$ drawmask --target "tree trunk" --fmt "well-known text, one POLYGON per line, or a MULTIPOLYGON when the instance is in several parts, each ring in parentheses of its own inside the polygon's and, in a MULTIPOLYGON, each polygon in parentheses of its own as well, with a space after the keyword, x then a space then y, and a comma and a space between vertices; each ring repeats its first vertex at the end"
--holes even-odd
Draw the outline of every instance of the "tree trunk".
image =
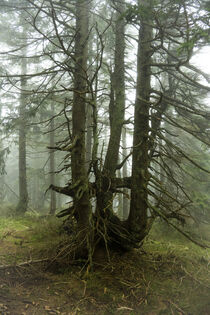
POLYGON ((124 1, 119 1, 116 5, 115 39, 115 65, 114 72, 111 79, 111 96, 109 109, 110 121, 110 136, 106 155, 103 169, 102 180, 100 191, 97 196, 97 211, 99 211, 100 215, 108 217, 112 213, 113 193, 109 191, 105 188, 110 177, 116 177, 116 168, 118 164, 119 152, 122 129, 124 120, 125 108, 125 67, 124 63, 125 45, 125 22, 122 16, 124 9, 124 1))
POLYGON ((74 144, 72 151, 71 158, 72 180, 72 184, 74 188, 74 205, 78 226, 80 233, 80 237, 87 241, 88 231, 90 231, 91 222, 91 209, 87 173, 86 169, 85 146, 86 113, 86 102, 87 80, 87 53, 88 31, 88 2, 85 0, 76 1, 76 24, 75 47, 75 57, 74 86, 73 104, 72 113, 72 126, 73 128, 72 133, 74 144))
MULTIPOLYGON (((19 173, 19 200, 18 204, 16 208, 17 214, 23 214, 27 211, 28 201, 27 181, 26 172, 26 118, 27 94, 26 90, 27 82, 26 77, 22 76, 25 75, 27 71, 26 49, 25 46, 22 50, 22 54, 23 58, 21 60, 21 71, 22 75, 20 81, 20 86, 21 90, 20 94, 19 117, 19 173)), ((23 32, 23 36, 26 36, 25 32, 23 32)))
MULTIPOLYGON (((118 208, 117 207, 117 211, 118 217, 122 220, 124 219, 123 208, 123 195, 120 193, 119 192, 115 198, 116 203, 118 208)), ((117 172, 117 176, 118 178, 122 178, 122 169, 119 169, 117 172)))
MULTIPOLYGON (((124 188, 123 191, 124 192, 123 197, 123 218, 125 221, 128 217, 129 213, 129 198, 128 200, 129 190, 126 188, 124 188)), ((126 136, 127 136, 126 132, 126 128, 124 126, 122 133, 122 137, 123 155, 123 160, 127 155, 127 148, 126 150, 127 145, 126 136)), ((124 179, 126 177, 128 177, 127 164, 127 162, 125 162, 123 166, 123 170, 122 171, 124 179)))
MULTIPOLYGON (((93 92, 93 89, 90 94, 89 101, 86 105, 86 168, 88 172, 92 158, 92 154, 93 124, 93 111, 92 104, 90 104, 96 100, 94 99, 96 96, 97 91, 93 92)), ((89 34, 88 49, 88 58, 87 63, 88 61, 88 74, 90 82, 93 78, 94 74, 94 70, 92 66, 90 65, 92 65, 94 61, 93 57, 94 55, 93 51, 94 37, 92 34, 89 34)), ((90 22, 92 20, 89 11, 89 16, 90 22)), ((95 87, 91 86, 91 90, 95 87)))
POLYGON ((87 125, 86 144, 86 168, 88 172, 90 164, 92 157, 92 135, 93 137, 92 126, 93 122, 92 117, 92 109, 90 105, 91 104, 87 104, 86 113, 87 120, 86 125, 87 125))
POLYGON ((150 88, 150 67, 151 51, 152 29, 149 25, 149 11, 150 1, 139 1, 139 5, 144 6, 145 12, 140 17, 140 23, 139 36, 137 60, 137 83, 135 107, 134 122, 133 151, 131 190, 131 201, 129 219, 128 219, 130 231, 139 242, 145 237, 147 229, 147 210, 148 208, 147 203, 148 195, 147 188, 149 176, 148 172, 149 162, 149 157, 148 153, 149 147, 149 110, 150 88))
MULTIPOLYGON (((55 154, 54 150, 50 150, 50 185, 55 185, 55 154)), ((54 121, 54 117, 53 119, 54 113, 54 103, 51 103, 51 108, 52 118, 50 122, 50 147, 55 147, 55 135, 54 128, 55 128, 54 121)), ((50 192, 50 210, 49 214, 51 215, 54 215, 56 210, 56 193, 55 191, 51 189, 50 192)))
POLYGON ((110 135, 108 147, 104 165, 104 173, 110 176, 114 176, 116 171, 116 167, 118 163, 120 141, 124 119, 125 109, 125 67, 124 63, 125 45, 125 40, 124 36, 125 32, 125 23, 123 18, 121 18, 124 8, 124 1, 120 1, 117 5, 116 21, 115 28, 115 66, 112 83, 113 81, 114 100, 110 102, 110 135))
MULTIPOLYGON (((0 162, 0 184, 1 188, 0 193, 0 202, 2 203, 4 201, 5 195, 5 183, 4 185, 5 181, 5 159, 4 154, 2 157, 1 155, 0 162)), ((3 142, 0 136, 0 155, 3 148, 3 142)), ((1 119, 2 113, 2 109, 0 104, 0 121, 1 119)))

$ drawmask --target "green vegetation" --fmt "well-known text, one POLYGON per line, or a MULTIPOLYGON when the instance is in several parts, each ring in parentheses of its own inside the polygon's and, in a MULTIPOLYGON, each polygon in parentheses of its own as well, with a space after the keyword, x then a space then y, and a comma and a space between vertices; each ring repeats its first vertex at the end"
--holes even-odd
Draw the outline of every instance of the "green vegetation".
MULTIPOLYGON (((22 262, 31 261, 27 266, 0 269, 0 276, 1 281, 0 294, 3 299, 3 304, 11 314, 66 314, 127 314, 131 315, 140 314, 188 314, 197 315, 201 314, 208 315, 210 308, 209 300, 210 286, 209 266, 210 258, 210 250, 200 248, 162 224, 157 223, 141 249, 122 254, 121 252, 110 252, 111 261, 108 261, 106 253, 102 251, 97 252, 92 272, 88 266, 74 261, 62 265, 62 261, 55 261, 60 242, 64 240, 67 236, 62 233, 61 222, 53 217, 41 218, 29 215, 22 218, 2 218, 0 222, 0 236, 1 248, 0 252, 1 266, 9 264, 14 265, 22 262), (49 258, 48 263, 32 263, 45 258, 49 258), (17 302, 17 313, 13 313, 12 309, 17 302)), ((210 245, 210 239, 206 242, 210 245)))

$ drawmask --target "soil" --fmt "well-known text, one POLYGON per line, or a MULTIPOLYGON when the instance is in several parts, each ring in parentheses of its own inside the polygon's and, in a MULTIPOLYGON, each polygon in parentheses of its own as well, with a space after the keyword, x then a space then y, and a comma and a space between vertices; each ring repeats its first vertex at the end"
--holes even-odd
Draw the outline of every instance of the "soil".
POLYGON ((187 315, 210 315, 210 302, 209 251, 198 250, 195 254, 196 249, 189 244, 171 243, 165 240, 161 242, 149 239, 141 250, 125 253, 111 253, 111 261, 107 261, 101 253, 97 258, 94 265, 94 270, 90 271, 85 265, 74 265, 70 261, 69 265, 52 267, 50 263, 34 263, 35 259, 42 259, 44 255, 40 257, 36 249, 39 244, 32 241, 30 229, 23 231, 12 231, 4 233, 0 240, 0 315, 64 314, 81 314, 88 315, 92 314, 107 315, 111 314, 148 315, 180 314, 187 315), (25 261, 30 261, 27 265, 18 265, 25 261))

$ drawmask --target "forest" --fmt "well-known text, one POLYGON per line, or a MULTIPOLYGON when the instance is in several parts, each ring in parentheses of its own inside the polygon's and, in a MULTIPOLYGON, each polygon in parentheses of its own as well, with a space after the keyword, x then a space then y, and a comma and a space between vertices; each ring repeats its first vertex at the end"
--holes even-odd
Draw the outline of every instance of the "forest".
POLYGON ((209 101, 210 83, 210 22, 210 0, 0 0, 0 194, 0 314, 18 315, 23 314, 99 314, 160 315, 169 314, 210 315, 210 270, 210 109, 209 101))

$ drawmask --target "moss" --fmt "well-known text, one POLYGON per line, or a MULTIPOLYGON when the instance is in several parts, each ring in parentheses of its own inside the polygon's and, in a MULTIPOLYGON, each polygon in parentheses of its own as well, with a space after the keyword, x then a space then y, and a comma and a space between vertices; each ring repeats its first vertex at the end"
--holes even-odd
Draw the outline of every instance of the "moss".
MULTIPOLYGON (((43 275, 48 278, 46 283, 42 276, 36 294, 45 299, 49 299, 54 307, 58 298, 64 310, 86 315, 95 314, 124 314, 128 315, 137 314, 176 314, 183 313, 195 315, 202 314, 208 314, 210 309, 209 301, 210 289, 210 281, 208 268, 210 253, 209 249, 205 250, 198 247, 184 239, 174 238, 170 235, 159 235, 153 230, 151 236, 147 238, 141 250, 135 250, 125 253, 110 252, 111 261, 100 260, 100 262, 95 263, 93 271, 87 273, 83 264, 83 269, 79 266, 57 264, 53 270, 43 270, 43 275), (68 300, 69 304, 62 302, 68 300)), ((45 219, 25 217, 21 219, 2 219, 0 226, 0 236, 11 229, 12 233, 1 240, 1 264, 18 262, 28 260, 28 252, 34 258, 49 257, 56 255, 56 249, 63 236, 59 234, 60 221, 53 218, 45 219)), ((31 268, 27 277, 31 277, 31 268)), ((35 288, 32 280, 32 292, 35 288)), ((12 290, 7 287, 5 293, 12 290)), ((22 279, 20 283, 26 283, 22 279)))

